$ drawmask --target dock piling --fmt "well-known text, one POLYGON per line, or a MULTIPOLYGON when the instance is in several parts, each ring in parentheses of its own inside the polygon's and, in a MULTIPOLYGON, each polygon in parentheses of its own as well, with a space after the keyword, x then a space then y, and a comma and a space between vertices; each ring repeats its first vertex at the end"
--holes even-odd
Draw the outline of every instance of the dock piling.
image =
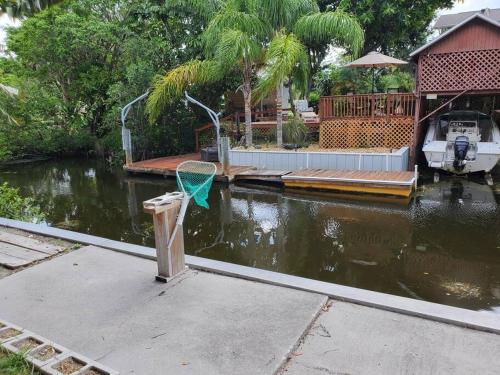
POLYGON ((176 193, 168 193, 162 196, 148 200, 143 202, 144 211, 153 215, 155 238, 155 244, 157 256, 158 272, 155 280, 166 283, 186 269, 184 249, 183 230, 176 231, 176 238, 169 250, 168 244, 176 224, 177 215, 179 214, 183 193, 176 193))

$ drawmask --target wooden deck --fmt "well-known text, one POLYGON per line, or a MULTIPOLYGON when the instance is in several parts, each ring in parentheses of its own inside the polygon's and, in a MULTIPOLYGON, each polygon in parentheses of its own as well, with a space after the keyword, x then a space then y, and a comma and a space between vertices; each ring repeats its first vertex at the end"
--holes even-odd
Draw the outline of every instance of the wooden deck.
POLYGON ((364 193, 402 196, 406 197, 410 196, 413 190, 415 181, 415 177, 413 172, 358 171, 340 170, 308 169, 293 172, 282 177, 285 187, 303 188, 307 188, 345 192, 364 193))
MULTIPOLYGON (((201 156, 200 153, 192 153, 194 154, 189 154, 165 157, 135 162, 130 165, 125 165, 124 169, 129 172, 136 173, 153 174, 167 176, 176 176, 176 169, 179 164, 185 161, 192 160, 201 160, 201 156)), ((220 163, 215 163, 217 166, 217 172, 215 178, 216 181, 227 182, 232 182, 235 175, 254 169, 254 167, 246 166, 231 166, 230 171, 230 176, 224 176, 222 172, 222 167, 220 163)))
POLYGON ((0 229, 0 265, 10 269, 14 269, 26 266, 57 254, 65 249, 62 247, 53 245, 53 244, 40 241, 36 239, 8 232, 0 229))

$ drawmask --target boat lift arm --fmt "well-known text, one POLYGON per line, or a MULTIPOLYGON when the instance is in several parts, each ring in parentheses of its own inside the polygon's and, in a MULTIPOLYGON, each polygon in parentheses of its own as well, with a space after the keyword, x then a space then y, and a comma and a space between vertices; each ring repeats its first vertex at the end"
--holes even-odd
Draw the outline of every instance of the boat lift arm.
POLYGON ((202 108, 205 109, 212 121, 216 129, 217 145, 218 159, 221 160, 221 152, 220 129, 220 123, 219 118, 221 114, 221 112, 217 113, 213 110, 206 106, 200 102, 193 98, 185 91, 185 96, 188 101, 192 103, 197 105, 202 108))
POLYGON ((134 104, 145 98, 150 94, 148 89, 146 92, 129 103, 124 106, 121 111, 122 135, 122 148, 125 152, 126 158, 126 165, 133 163, 132 156, 132 147, 131 134, 130 130, 126 126, 126 119, 131 108, 134 104))

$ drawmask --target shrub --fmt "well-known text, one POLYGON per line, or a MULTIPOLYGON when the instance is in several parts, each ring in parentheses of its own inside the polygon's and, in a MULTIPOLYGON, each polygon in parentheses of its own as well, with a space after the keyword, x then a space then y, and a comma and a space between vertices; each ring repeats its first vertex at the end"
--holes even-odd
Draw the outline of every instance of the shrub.
POLYGON ((39 206, 36 205, 31 198, 24 198, 19 195, 18 189, 10 187, 7 183, 0 184, 0 217, 24 221, 35 222, 40 222, 44 220, 44 216, 41 211, 39 206))
POLYGON ((318 108, 320 100, 320 95, 319 93, 315 91, 311 91, 308 98, 309 106, 313 107, 316 112, 318 111, 318 108))
POLYGON ((307 134, 307 128, 303 121, 298 114, 294 114, 294 116, 285 123, 283 127, 283 134, 285 143, 290 143, 295 144, 300 146, 304 145, 307 134))

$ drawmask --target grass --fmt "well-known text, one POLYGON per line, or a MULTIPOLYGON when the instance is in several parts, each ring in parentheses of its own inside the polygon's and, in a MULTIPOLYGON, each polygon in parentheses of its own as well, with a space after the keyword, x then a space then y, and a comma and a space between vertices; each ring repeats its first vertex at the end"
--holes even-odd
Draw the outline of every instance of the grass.
POLYGON ((40 375, 40 373, 34 369, 33 365, 27 362, 23 354, 18 354, 8 353, 0 349, 0 375, 40 375))

